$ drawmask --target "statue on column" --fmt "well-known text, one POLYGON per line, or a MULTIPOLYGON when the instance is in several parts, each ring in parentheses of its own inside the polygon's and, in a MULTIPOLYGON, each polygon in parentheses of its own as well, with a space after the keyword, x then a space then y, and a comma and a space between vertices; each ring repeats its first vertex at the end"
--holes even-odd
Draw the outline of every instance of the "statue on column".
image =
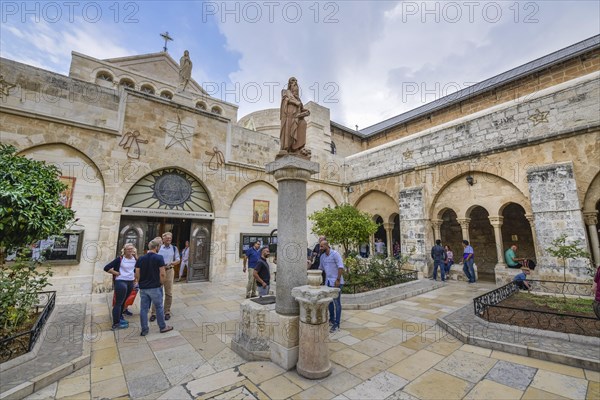
POLYGON ((192 68, 192 62, 189 56, 189 51, 185 50, 183 55, 180 60, 179 79, 179 91, 184 91, 186 88, 191 78, 192 68))
POLYGON ((282 96, 280 112, 281 125, 280 138, 280 151, 277 157, 280 157, 288 154, 300 156, 309 159, 311 154, 310 150, 305 149, 307 124, 304 118, 310 115, 310 111, 304 108, 299 95, 299 86, 296 78, 292 77, 288 80, 287 89, 282 90, 282 96))

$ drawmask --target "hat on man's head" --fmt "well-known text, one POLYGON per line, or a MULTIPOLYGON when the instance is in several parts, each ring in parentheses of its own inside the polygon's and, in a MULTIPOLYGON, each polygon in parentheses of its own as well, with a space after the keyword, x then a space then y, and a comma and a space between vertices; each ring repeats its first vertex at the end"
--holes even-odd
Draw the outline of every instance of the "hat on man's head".
POLYGON ((521 270, 527 272, 531 272, 531 269, 529 267, 525 266, 521 267, 521 270))

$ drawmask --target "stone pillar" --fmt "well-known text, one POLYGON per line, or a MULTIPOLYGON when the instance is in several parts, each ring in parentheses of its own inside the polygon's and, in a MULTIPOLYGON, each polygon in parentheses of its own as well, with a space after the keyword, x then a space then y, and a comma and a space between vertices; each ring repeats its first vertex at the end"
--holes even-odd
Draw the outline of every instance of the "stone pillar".
POLYGON ((496 268, 501 267, 506 268, 506 264, 504 258, 504 253, 502 235, 501 229, 503 222, 503 217, 499 216, 489 216, 488 218, 494 230, 495 239, 497 254, 497 263, 496 268))
POLYGON ((386 236, 387 240, 386 247, 387 255, 388 257, 392 257, 393 253, 392 252, 393 243, 392 234, 393 224, 389 223, 384 223, 383 226, 386 232, 386 236))
POLYGON ((525 217, 528 221, 530 225, 532 237, 533 244, 534 246, 534 254, 537 262, 538 256, 539 258, 538 251, 538 247, 536 233, 534 226, 534 216, 531 214, 525 214, 525 217))
POLYGON ((463 240, 467 240, 470 241, 469 234, 469 230, 470 218, 465 218, 463 219, 457 219, 457 222, 460 224, 462 233, 463 240))
POLYGON ((298 304, 291 295, 292 288, 305 285, 307 281, 306 272, 306 255, 307 243, 306 238, 307 224, 306 201, 306 184, 310 176, 319 172, 319 164, 291 155, 286 155, 266 165, 266 172, 273 175, 278 183, 278 211, 279 219, 277 228, 278 239, 276 305, 276 312, 283 315, 294 316, 299 314, 298 304))
POLYGON ((439 240, 441 240, 441 225, 443 224, 443 220, 437 219, 432 219, 431 222, 434 232, 434 241, 439 240))
POLYGON ((425 219, 425 210, 423 190, 421 187, 402 189, 399 194, 400 225, 402 254, 409 254, 414 248, 414 252, 409 261, 416 269, 427 274, 426 268, 427 266, 428 252, 425 245, 428 228, 428 219, 425 219))
POLYGON ((584 213, 585 224, 587 225, 590 239, 590 245, 595 265, 596 266, 600 265, 600 245, 597 228, 598 218, 598 211, 588 212, 584 213))
POLYGON ((340 295, 339 288, 320 286, 320 274, 318 274, 317 286, 300 286, 292 289, 292 294, 300 305, 299 344, 299 355, 296 369, 299 375, 309 379, 321 379, 331 374, 332 367, 329 359, 328 338, 329 333, 328 318, 328 305, 335 298, 340 295))
MULTIPOLYGON (((527 180, 529 188, 531 207, 534 219, 539 255, 537 260, 540 279, 557 280, 563 280, 563 267, 561 262, 545 250, 552 246, 552 241, 565 234, 569 243, 579 240, 586 245, 587 239, 579 200, 576 180, 574 176, 573 166, 571 162, 547 165, 527 169, 527 180)), ((585 257, 567 261, 566 272, 567 280, 582 281, 589 279, 587 272, 588 261, 585 257)))

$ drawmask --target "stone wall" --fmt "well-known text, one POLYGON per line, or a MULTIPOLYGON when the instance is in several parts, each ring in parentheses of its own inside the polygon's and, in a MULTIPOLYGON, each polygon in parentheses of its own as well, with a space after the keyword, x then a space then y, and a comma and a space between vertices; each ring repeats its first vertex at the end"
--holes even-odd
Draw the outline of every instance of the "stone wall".
POLYGON ((597 111, 600 100, 598 73, 594 73, 551 89, 545 90, 529 98, 510 102, 473 115, 468 119, 464 118, 382 146, 348 157, 345 162, 352 165, 352 181, 356 182, 411 170, 417 166, 421 167, 462 158, 479 156, 482 152, 501 151, 509 146, 524 146, 536 140, 546 140, 566 133, 598 126, 600 122, 600 115, 597 111))
MULTIPOLYGON (((567 235, 567 244, 579 239, 584 246, 586 242, 586 233, 577 192, 577 185, 574 174, 572 163, 564 163, 533 168, 528 171, 528 180, 531 205, 533 212, 538 245, 538 252, 540 256, 538 260, 540 279, 562 280, 563 274, 562 261, 551 256, 546 249, 552 247, 552 241, 563 235, 567 235)), ((567 281, 574 279, 579 280, 586 278, 587 259, 575 259, 567 262, 567 281)))
POLYGON ((542 71, 521 78, 471 98, 462 102, 422 116, 407 123, 374 135, 365 141, 368 148, 373 148, 399 138, 410 136, 442 124, 494 107, 503 103, 515 100, 525 96, 529 97, 542 90, 594 72, 600 70, 600 50, 597 49, 557 64, 542 71))

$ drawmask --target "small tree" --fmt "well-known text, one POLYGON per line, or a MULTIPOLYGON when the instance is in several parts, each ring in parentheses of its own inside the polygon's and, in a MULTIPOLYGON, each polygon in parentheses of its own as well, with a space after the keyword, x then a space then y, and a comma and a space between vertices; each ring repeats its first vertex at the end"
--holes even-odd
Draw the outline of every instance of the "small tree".
POLYGON ((74 215, 73 211, 60 204, 59 196, 66 186, 59 181, 60 171, 57 167, 16 155, 16 149, 12 146, 0 145, 0 327, 5 335, 17 329, 30 318, 32 308, 38 301, 37 293, 45 287, 51 274, 49 269, 39 271, 40 261, 30 259, 29 244, 52 235, 60 234, 74 215), (17 261, 5 266, 6 251, 17 251, 17 261))
POLYGON ((4 263, 5 255, 7 250, 14 250, 25 247, 36 241, 61 232, 73 218, 74 212, 61 204, 59 198, 61 193, 67 187, 59 181, 60 171, 57 167, 16 155, 16 150, 13 146, 1 144, 0 149, 0 264, 4 263))
POLYGON ((360 243, 367 242, 372 234, 377 231, 378 225, 372 220, 372 216, 365 212, 361 212, 354 207, 348 204, 343 204, 332 208, 328 207, 313 213, 308 218, 314 222, 312 230, 313 233, 326 236, 328 240, 331 244, 338 244, 342 246, 344 250, 344 258, 348 256, 350 248, 353 246, 358 247, 360 243))
POLYGON ((552 256, 561 260, 563 269, 563 282, 566 282, 566 264, 569 259, 583 258, 590 259, 590 254, 584 250, 580 239, 573 241, 569 244, 567 244, 567 236, 563 234, 551 242, 551 246, 545 250, 552 256))

